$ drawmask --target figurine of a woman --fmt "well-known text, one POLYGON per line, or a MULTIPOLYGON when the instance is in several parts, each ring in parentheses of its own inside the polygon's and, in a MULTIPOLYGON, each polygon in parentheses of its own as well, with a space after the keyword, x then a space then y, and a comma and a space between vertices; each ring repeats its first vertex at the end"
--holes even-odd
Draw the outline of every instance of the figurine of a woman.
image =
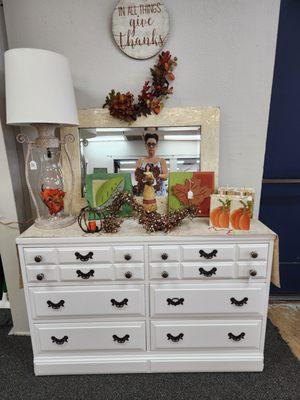
POLYGON ((166 160, 157 156, 156 153, 157 150, 159 137, 156 133, 147 133, 144 137, 145 146, 147 151, 147 156, 140 158, 137 162, 136 166, 135 177, 137 181, 137 195, 141 195, 143 193, 144 185, 144 173, 146 170, 146 165, 149 164, 151 165, 151 171, 155 179, 153 187, 157 196, 166 196, 166 184, 168 177, 168 170, 166 160))
POLYGON ((155 212, 157 209, 157 204, 155 194, 154 185, 155 179, 152 172, 151 171, 151 164, 146 164, 145 166, 145 170, 143 180, 144 185, 143 196, 143 206, 145 211, 150 212, 155 212))

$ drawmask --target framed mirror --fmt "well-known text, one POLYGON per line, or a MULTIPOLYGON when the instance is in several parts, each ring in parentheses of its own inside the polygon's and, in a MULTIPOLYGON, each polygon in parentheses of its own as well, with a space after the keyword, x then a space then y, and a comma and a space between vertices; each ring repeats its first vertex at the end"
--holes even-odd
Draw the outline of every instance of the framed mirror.
POLYGON ((159 172, 156 184, 156 196, 167 196, 168 188, 168 173, 179 171, 185 172, 206 171, 213 171, 215 175, 215 184, 217 188, 218 182, 219 148, 219 132, 220 110, 216 107, 193 107, 191 108, 164 108, 160 114, 140 118, 132 124, 120 121, 110 116, 109 111, 105 109, 89 109, 79 110, 79 127, 61 129, 61 137, 72 133, 75 139, 74 143, 69 144, 72 163, 72 171, 64 170, 66 191, 71 190, 71 174, 73 174, 74 185, 72 189, 73 193, 72 211, 78 213, 80 209, 86 205, 85 194, 86 189, 85 184, 87 175, 97 172, 110 173, 130 172, 134 195, 141 195, 139 187, 137 168, 144 170, 156 168, 159 172))

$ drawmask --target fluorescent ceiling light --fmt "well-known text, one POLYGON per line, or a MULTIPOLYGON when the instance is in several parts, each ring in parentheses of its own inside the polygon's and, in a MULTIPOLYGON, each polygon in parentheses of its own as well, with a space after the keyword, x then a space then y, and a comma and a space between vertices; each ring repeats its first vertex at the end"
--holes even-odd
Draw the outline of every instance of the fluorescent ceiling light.
POLYGON ((186 162, 183 160, 178 160, 177 162, 178 166, 179 164, 183 164, 186 162))
POLYGON ((168 141, 200 141, 201 139, 201 135, 164 135, 164 140, 168 141))
POLYGON ((135 171, 135 168, 120 168, 120 171, 135 171))
POLYGON ((128 160, 130 161, 120 161, 120 165, 135 165, 136 163, 136 161, 132 161, 128 160))
POLYGON ((166 132, 171 131, 172 132, 179 131, 199 131, 200 129, 200 127, 186 126, 184 127, 164 127, 158 128, 158 131, 166 132))
POLYGON ((110 133, 119 132, 123 132, 130 131, 133 129, 131 128, 96 128, 96 132, 98 133, 105 132, 112 132, 110 133))
POLYGON ((114 136, 98 136, 94 138, 90 139, 88 139, 90 143, 91 142, 102 142, 119 141, 125 141, 125 139, 123 135, 118 135, 114 136))

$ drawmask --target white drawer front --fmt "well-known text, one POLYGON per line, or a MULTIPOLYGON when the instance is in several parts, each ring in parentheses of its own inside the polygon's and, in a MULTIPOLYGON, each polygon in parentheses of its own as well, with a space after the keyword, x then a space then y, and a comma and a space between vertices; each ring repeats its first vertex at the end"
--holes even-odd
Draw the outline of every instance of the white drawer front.
POLYGON ((28 282, 33 283, 38 283, 42 285, 46 282, 54 282, 59 281, 59 277, 58 268, 57 266, 50 266, 47 265, 43 266, 26 266, 25 268, 28 282))
POLYGON ((115 276, 116 280, 126 280, 130 281, 135 280, 143 280, 144 278, 144 264, 130 264, 126 265, 122 264, 116 264, 114 265, 115 269, 115 276))
POLYGON ((251 285, 238 288, 234 287, 230 287, 206 285, 150 285, 151 316, 198 314, 221 313, 230 313, 234 314, 249 313, 263 313, 264 309, 264 302, 266 294, 265 284, 256 284, 255 288, 251 285))
POLYGON ((267 262, 239 262, 237 263, 238 269, 238 277, 241 278, 249 278, 251 275, 251 279, 258 279, 265 278, 267 273, 267 262), (250 274, 253 274, 255 273, 257 274, 253 276, 250 274))
POLYGON ((251 261, 262 260, 267 260, 268 254, 268 244, 259 244, 247 245, 242 244, 238 245, 238 259, 242 261, 245 260, 251 261))
POLYGON ((229 321, 169 321, 165 322, 151 321, 151 346, 152 350, 168 349, 172 350, 177 349, 190 349, 213 348, 231 348, 235 349, 244 348, 259 349, 260 339, 261 323, 259 320, 229 321))
POLYGON ((202 262, 206 261, 233 260, 235 259, 235 245, 210 245, 200 244, 198 245, 190 245, 182 246, 183 257, 183 261, 197 261, 202 262))
POLYGON ((167 281, 169 280, 180 279, 180 264, 178 263, 152 263, 154 264, 150 264, 150 279, 157 280, 167 281))
POLYGON ((94 248, 88 247, 81 247, 77 248, 58 248, 58 255, 60 264, 75 264, 73 263, 80 264, 103 263, 112 263, 112 251, 111 247, 98 247, 94 248))
POLYGON ((216 263, 218 262, 204 263, 195 262, 193 263, 182 263, 183 269, 183 279, 201 279, 210 280, 224 278, 234 278, 234 263, 230 262, 222 262, 216 263))
POLYGON ((144 250, 143 246, 115 246, 114 249, 114 262, 117 263, 125 263, 140 262, 144 262, 144 250))
POLYGON ((61 281, 70 281, 85 282, 101 280, 114 280, 113 264, 107 264, 99 265, 93 264, 91 265, 63 266, 59 266, 60 275, 61 281))
POLYGON ((149 258, 150 262, 167 262, 180 261, 180 250, 179 246, 149 246, 149 258))
POLYGON ((24 250, 25 262, 27 265, 37 265, 52 264, 56 264, 57 262, 57 254, 55 249, 35 248, 25 248, 24 250))
POLYGON ((75 324, 38 324, 34 325, 37 334, 39 339, 40 352, 51 351, 57 352, 91 350, 115 350, 119 352, 123 350, 145 350, 146 343, 145 336, 145 322, 112 323, 93 323, 85 324, 81 323, 75 324))
POLYGON ((145 315, 144 294, 144 286, 140 285, 130 285, 126 286, 116 285, 109 286, 81 287, 37 288, 39 287, 29 288, 29 294, 33 318, 37 319, 46 318, 78 317, 99 316, 126 316, 130 315, 141 316, 145 315))

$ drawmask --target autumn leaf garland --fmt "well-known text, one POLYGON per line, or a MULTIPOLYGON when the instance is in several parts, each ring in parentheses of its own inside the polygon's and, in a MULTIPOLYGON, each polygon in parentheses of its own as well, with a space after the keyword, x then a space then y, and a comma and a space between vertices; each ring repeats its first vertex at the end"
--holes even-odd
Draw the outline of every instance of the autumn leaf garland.
POLYGON ((134 103, 134 95, 130 92, 125 93, 115 92, 115 90, 111 90, 107 96, 103 108, 108 108, 112 116, 121 120, 128 122, 136 121, 137 117, 150 115, 153 113, 158 115, 163 106, 163 101, 169 97, 173 92, 173 87, 170 87, 170 81, 175 80, 174 70, 177 65, 177 57, 172 58, 170 52, 166 51, 159 54, 157 63, 150 70, 152 79, 151 82, 146 80, 138 97, 138 102, 134 103))

